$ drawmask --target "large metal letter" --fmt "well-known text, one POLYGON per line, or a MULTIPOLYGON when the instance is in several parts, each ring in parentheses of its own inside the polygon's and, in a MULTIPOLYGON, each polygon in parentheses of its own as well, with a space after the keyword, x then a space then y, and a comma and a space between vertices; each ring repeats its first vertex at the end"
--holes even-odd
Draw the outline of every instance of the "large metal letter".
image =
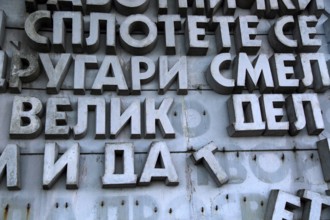
POLYGON ((130 120, 131 126, 131 138, 141 138, 141 105, 139 100, 132 102, 130 106, 126 108, 126 109, 122 114, 121 111, 122 107, 120 98, 112 98, 111 100, 110 121, 110 137, 112 138, 116 138, 117 136, 124 127, 130 120))
MULTIPOLYGON (((291 15, 297 12, 297 9, 293 1, 293 0, 268 0, 266 1, 267 5, 267 12, 266 16, 269 18, 274 18, 275 16, 282 15, 290 14, 291 15)), ((302 0, 298 0, 300 1, 302 0)), ((294 0, 295 1, 297 0, 294 0)))
POLYGON ((209 41, 205 39, 205 29, 209 20, 207 17, 203 16, 194 16, 188 15, 186 21, 185 33, 187 52, 188 55, 204 55, 207 53, 209 45, 209 41))
POLYGON ((100 37, 100 25, 104 25, 106 28, 106 52, 110 54, 115 54, 116 52, 116 24, 115 15, 111 14, 101 13, 91 13, 90 16, 90 31, 89 36, 86 40, 86 46, 88 53, 92 53, 98 50, 100 45, 99 39, 100 37))
POLYGON ((29 139, 36 138, 40 133, 42 129, 42 124, 40 118, 43 109, 42 104, 40 100, 34 97, 20 97, 16 96, 13 102, 11 122, 10 127, 10 131, 9 133, 11 138, 20 139, 29 139))
POLYGON ((178 83, 177 94, 180 95, 186 95, 188 92, 188 81, 187 64, 187 60, 185 56, 180 57, 179 61, 169 70, 168 65, 168 57, 166 56, 161 56, 159 59, 159 94, 164 94, 168 90, 175 80, 176 79, 178 79, 178 83))
POLYGON ((151 82, 155 77, 155 70, 156 68, 154 62, 150 58, 141 56, 132 56, 131 59, 131 80, 132 84, 131 93, 133 95, 140 95, 141 93, 141 84, 145 84, 151 82))
POLYGON ((264 134, 264 135, 279 136, 287 134, 289 130, 289 122, 287 121, 281 121, 283 117, 285 112, 284 111, 285 99, 284 95, 280 94, 264 94, 260 100, 260 101, 263 117, 266 121, 266 130, 264 134))
POLYGON ((133 54, 140 55, 148 53, 153 50, 156 45, 157 39, 157 28, 156 24, 149 19, 149 18, 144 15, 132 15, 127 17, 120 27, 120 42, 122 47, 129 52, 133 54), (145 35, 143 38, 139 39, 131 36, 136 30, 142 31, 145 35))
POLYGON ((49 81, 48 80, 47 89, 47 93, 52 94, 57 94, 60 90, 62 84, 68 72, 72 59, 71 54, 61 54, 59 61, 57 63, 54 68, 53 64, 49 55, 50 54, 39 54, 40 59, 49 81))
POLYGON ((270 194, 266 210, 265 218, 263 219, 268 220, 281 220, 279 219, 293 220, 293 214, 291 211, 301 206, 300 197, 291 194, 278 190, 272 190, 270 194))
POLYGON ((299 40, 300 44, 298 49, 302 52, 317 52, 321 46, 322 44, 322 40, 318 38, 314 38, 317 33, 316 26, 318 22, 318 21, 317 17, 313 15, 307 16, 300 15, 302 16, 298 16, 298 23, 295 35, 299 37, 299 40))
POLYGON ((302 220, 312 220, 321 219, 321 213, 323 208, 325 208, 330 207, 330 196, 323 195, 307 190, 303 189, 298 191, 297 195, 301 197, 304 203, 304 207, 303 211, 302 220))
POLYGON ((315 15, 315 16, 319 17, 324 13, 325 9, 325 1, 323 0, 306 0, 304 1, 294 0, 296 5, 298 5, 300 10, 306 10, 307 7, 309 10, 309 14, 315 15))
POLYGON ((165 184, 169 186, 175 186, 179 184, 178 176, 171 158, 171 156, 167 146, 165 142, 152 142, 147 159, 139 181, 139 185, 149 185, 152 179, 161 180, 165 180, 165 184))
POLYGON ((296 135, 307 125, 307 130, 309 135, 319 135, 324 129, 324 124, 322 116, 322 112, 320 108, 320 104, 317 97, 317 94, 314 93, 294 94, 287 97, 286 102, 288 117, 290 124, 290 135, 296 135))
POLYGON ((155 138, 156 134, 156 123, 157 123, 161 131, 164 138, 175 138, 175 133, 167 114, 173 103, 173 99, 169 98, 165 98, 160 105, 160 106, 156 111, 155 106, 155 100, 151 98, 146 98, 145 103, 144 101, 145 109, 145 116, 146 120, 145 125, 145 138, 155 138))
POLYGON ((7 179, 7 188, 10 190, 19 190, 20 188, 20 149, 17 145, 13 144, 8 144, 5 148, 1 154, 0 161, 0 180, 3 176, 5 172, 6 173, 7 179))
POLYGON ((48 26, 48 28, 51 24, 51 12, 49 11, 43 10, 39 10, 29 15, 25 22, 25 26, 24 26, 28 41, 30 47, 37 51, 42 52, 46 52, 50 51, 51 47, 49 38, 41 35, 38 32, 40 28, 44 25, 48 26))
POLYGON ((82 98, 78 98, 78 105, 77 122, 76 127, 75 125, 73 129, 74 135, 74 139, 79 139, 83 138, 86 134, 87 133, 88 121, 88 111, 94 110, 96 112, 95 123, 95 138, 100 139, 101 139, 105 138, 106 132, 106 105, 105 100, 106 99, 102 98, 80 97, 82 98))
POLYGON ((48 138, 65 138, 65 139, 69 138, 70 127, 68 126, 67 121, 67 115, 64 111, 72 111, 72 107, 69 98, 63 98, 65 97, 61 98, 49 98, 47 102, 46 116, 45 129, 45 137, 48 138))
POLYGON ((80 147, 78 143, 75 144, 66 151, 62 156, 58 158, 58 145, 55 143, 47 143, 45 146, 44 160, 43 175, 43 189, 50 189, 64 171, 66 167, 66 189, 77 189, 79 180, 79 165, 80 147))
POLYGON ((169 55, 174 55, 176 54, 175 31, 181 29, 181 19, 179 15, 162 15, 158 17, 158 23, 159 27, 165 30, 165 38, 166 54, 169 55))
POLYGON ((216 183, 219 187, 224 184, 228 181, 228 177, 226 173, 219 163, 218 162, 213 153, 217 150, 217 146, 212 142, 204 146, 196 152, 191 155, 191 157, 196 165, 197 163, 202 162, 203 162, 203 164, 213 178, 216 183))
POLYGON ((239 52, 244 52, 249 54, 250 55, 254 55, 258 53, 258 52, 261 47, 262 41, 257 39, 255 39, 257 35, 257 27, 259 23, 259 20, 257 16, 251 16, 253 15, 249 16, 239 16, 236 20, 235 38, 236 42, 236 51, 239 52))
POLYGON ((212 23, 215 24, 216 24, 216 32, 215 30, 216 39, 217 51, 218 53, 229 52, 230 48, 232 47, 231 40, 230 29, 233 25, 235 21, 233 16, 214 16, 212 19, 212 23))
POLYGON ((79 53, 83 52, 84 45, 83 30, 83 22, 82 13, 80 12, 58 12, 58 11, 53 13, 53 48, 55 52, 60 52, 58 53, 65 52, 66 50, 66 45, 67 39, 66 41, 65 23, 69 22, 71 19, 72 27, 72 48, 74 53, 79 53))
POLYGON ((326 59, 325 54, 321 53, 300 53, 299 56, 298 69, 296 69, 296 75, 300 80, 300 84, 299 91, 302 92, 306 91, 309 88, 313 88, 317 92, 323 92, 330 88, 330 80, 328 68, 326 59))
POLYGON ((228 108, 230 125, 227 128, 228 134, 231 136, 252 136, 261 135, 264 131, 266 127, 265 122, 263 122, 257 94, 243 94, 241 95, 233 95, 227 102, 227 106, 228 108))
POLYGON ((23 54, 17 54, 13 56, 12 61, 12 67, 9 82, 9 88, 11 92, 16 93, 20 93, 22 88, 22 82, 30 82, 34 80, 39 76, 40 72, 40 68, 37 55, 35 54, 31 54, 27 55, 23 54))
POLYGON ((105 151, 105 173, 102 179, 102 183, 104 188, 116 187, 120 187, 135 186, 137 181, 137 176, 134 172, 134 148, 133 144, 125 143, 120 144, 106 144, 105 151), (121 161, 123 169, 121 174, 116 172, 116 166, 122 166, 115 162, 117 156, 122 156, 122 161, 121 161))
POLYGON ((270 62, 272 70, 273 78, 275 85, 275 92, 282 93, 292 93, 296 91, 298 89, 299 85, 299 79, 296 78, 294 67, 296 63, 296 59, 294 54, 286 53, 283 53, 279 54, 275 54, 270 58, 270 62))
POLYGON ((292 39, 288 37, 284 34, 284 29, 292 27, 294 23, 294 19, 293 16, 284 16, 280 18, 279 18, 271 28, 268 35, 268 39, 269 43, 274 50, 275 52, 279 52, 286 53, 293 52, 298 46, 298 41, 294 39, 292 39))
POLYGON ((121 95, 128 95, 129 93, 128 87, 121 67, 120 62, 117 56, 105 56, 105 57, 98 72, 93 84, 91 93, 94 94, 102 94, 104 90, 108 91, 112 91, 117 90, 117 93, 121 95))
POLYGON ((330 155, 330 139, 328 138, 326 139, 324 139, 317 142, 317 147, 322 169, 324 180, 326 182, 330 182, 330 159, 329 161, 330 155))
POLYGON ((85 84, 86 72, 86 68, 89 68, 94 69, 98 68, 98 63, 96 55, 76 55, 75 59, 74 70, 74 92, 75 94, 84 95, 85 93, 85 84))
POLYGON ((216 56, 213 59, 209 68, 206 72, 206 80, 211 88, 216 92, 220 94, 232 94, 233 91, 235 87, 235 80, 224 77, 222 73, 221 74, 221 70, 225 69, 229 69, 229 68, 231 64, 231 54, 229 53, 221 53, 216 56))
POLYGON ((274 87, 274 81, 273 83, 272 73, 268 59, 267 54, 261 54, 255 58, 253 62, 254 66, 250 61, 248 55, 245 53, 240 53, 236 59, 234 72, 234 76, 236 76, 236 82, 238 90, 243 90, 246 86, 249 92, 252 92, 258 86, 261 93, 266 93, 272 91, 274 87))

